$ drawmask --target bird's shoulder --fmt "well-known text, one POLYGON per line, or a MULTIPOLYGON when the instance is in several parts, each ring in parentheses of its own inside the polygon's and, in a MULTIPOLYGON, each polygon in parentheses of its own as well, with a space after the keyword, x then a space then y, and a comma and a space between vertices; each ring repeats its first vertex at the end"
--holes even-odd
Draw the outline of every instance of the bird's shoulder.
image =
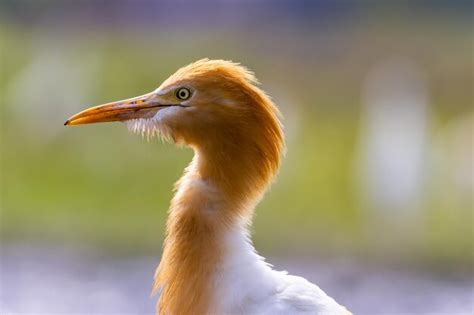
POLYGON ((297 276, 289 275, 284 272, 275 271, 275 275, 278 279, 278 285, 273 296, 272 302, 270 302, 267 309, 262 312, 265 314, 307 314, 330 315, 349 315, 350 313, 342 306, 337 303, 316 285, 301 277, 297 276))

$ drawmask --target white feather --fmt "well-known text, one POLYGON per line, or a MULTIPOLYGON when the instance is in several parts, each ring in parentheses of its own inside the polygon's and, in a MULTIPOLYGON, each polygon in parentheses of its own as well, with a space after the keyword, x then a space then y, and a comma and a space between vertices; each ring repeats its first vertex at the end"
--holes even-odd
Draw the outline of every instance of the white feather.
POLYGON ((296 314, 310 314, 327 315, 350 314, 346 309, 338 304, 318 287, 303 278, 289 275, 284 271, 276 271, 257 254, 250 240, 244 224, 233 229, 228 235, 226 242, 226 253, 220 268, 216 273, 214 281, 214 295, 215 299, 212 309, 212 313, 219 314, 237 314, 270 315, 283 314, 287 315, 296 314))
POLYGON ((168 107, 160 110, 153 117, 149 118, 143 118, 133 119, 125 121, 128 129, 132 132, 140 135, 148 140, 149 140, 155 137, 159 137, 164 141, 168 141, 172 139, 172 135, 171 130, 161 121, 177 113, 177 109, 174 107, 168 107))

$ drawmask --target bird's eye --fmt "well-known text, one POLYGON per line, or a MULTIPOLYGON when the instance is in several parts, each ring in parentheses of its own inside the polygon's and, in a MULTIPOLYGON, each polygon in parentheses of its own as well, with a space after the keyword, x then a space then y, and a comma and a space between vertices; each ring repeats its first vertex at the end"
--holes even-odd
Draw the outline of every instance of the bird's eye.
POLYGON ((181 88, 177 90, 175 94, 177 98, 181 100, 185 100, 189 99, 191 95, 191 91, 189 89, 185 88, 181 88))

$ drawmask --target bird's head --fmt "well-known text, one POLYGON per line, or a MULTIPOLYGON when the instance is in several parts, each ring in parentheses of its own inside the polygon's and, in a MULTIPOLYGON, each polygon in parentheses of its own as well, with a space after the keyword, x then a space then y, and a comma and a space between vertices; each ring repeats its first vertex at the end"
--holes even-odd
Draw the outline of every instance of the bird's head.
POLYGON ((78 113, 67 120, 65 125, 74 125, 103 122, 120 121, 126 122, 130 130, 149 137, 157 135, 175 142, 203 150, 211 150, 215 152, 224 152, 223 148, 235 148, 235 150, 247 150, 255 155, 273 157, 269 167, 275 171, 278 167, 280 155, 283 145, 283 135, 279 118, 279 111, 268 96, 258 87, 258 83, 252 72, 240 65, 229 61, 203 59, 179 69, 151 93, 125 100, 97 106, 78 113))

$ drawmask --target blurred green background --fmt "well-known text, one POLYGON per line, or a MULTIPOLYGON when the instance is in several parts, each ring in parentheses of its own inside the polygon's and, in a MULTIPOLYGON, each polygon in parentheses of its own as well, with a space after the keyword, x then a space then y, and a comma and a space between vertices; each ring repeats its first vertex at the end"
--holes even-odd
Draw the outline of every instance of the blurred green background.
POLYGON ((257 250, 273 256, 327 257, 344 256, 387 262, 403 262, 455 269, 472 264, 473 123, 473 64, 472 9, 470 3, 440 2, 433 6, 403 2, 379 5, 362 2, 262 2, 255 6, 248 2, 182 2, 2 1, 0 8, 1 82, 1 235, 3 244, 51 244, 68 247, 87 246, 112 255, 159 255, 172 186, 192 156, 192 151, 133 136, 120 123, 64 128, 65 118, 89 106, 151 92, 177 68, 203 57, 236 60, 252 69, 283 112, 288 150, 277 181, 258 207, 253 232, 257 250))

